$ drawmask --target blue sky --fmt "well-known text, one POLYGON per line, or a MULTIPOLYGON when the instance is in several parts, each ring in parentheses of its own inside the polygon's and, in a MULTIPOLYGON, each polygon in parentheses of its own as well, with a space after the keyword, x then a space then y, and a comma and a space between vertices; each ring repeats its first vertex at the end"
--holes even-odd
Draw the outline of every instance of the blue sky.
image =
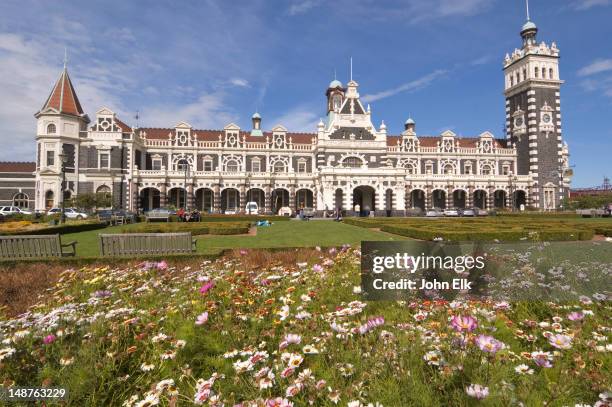
MULTIPOLYGON (((0 136, 2 140, 0 160, 33 160, 34 152, 35 112, 41 107, 62 67, 64 47, 68 48, 69 70, 79 96, 90 117, 103 105, 115 110, 123 120, 134 126, 134 112, 139 109, 141 126, 171 127, 183 119, 197 128, 221 128, 231 121, 250 129, 250 115, 258 108, 267 130, 279 122, 294 131, 315 131, 316 122, 325 112, 324 91, 335 73, 346 84, 351 56, 354 60, 354 78, 360 85, 360 96, 371 104, 375 125, 384 120, 391 134, 398 134, 409 114, 417 121, 417 134, 436 135, 448 128, 461 135, 472 136, 488 130, 501 138, 504 115, 502 62, 504 55, 520 45, 519 31, 525 19, 524 0, 376 0, 124 1, 99 2, 3 0, 0 6, 0 136)), ((556 41, 561 50, 562 102, 564 136, 570 147, 575 172, 574 186, 600 185, 604 174, 611 176, 612 127, 608 122, 612 108, 612 0, 531 0, 531 16, 540 29, 539 40, 556 41)))

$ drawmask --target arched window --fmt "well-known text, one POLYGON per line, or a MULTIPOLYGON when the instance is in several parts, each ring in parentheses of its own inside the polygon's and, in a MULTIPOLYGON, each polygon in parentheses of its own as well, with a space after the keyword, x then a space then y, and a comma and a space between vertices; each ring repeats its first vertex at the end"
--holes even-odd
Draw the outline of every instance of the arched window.
POLYGON ((55 134, 56 132, 56 125, 54 123, 50 123, 47 127, 47 134, 55 134))
POLYGON ((97 187, 96 193, 99 194, 105 194, 105 195, 110 197, 112 193, 110 187, 106 186, 107 185, 103 185, 98 188, 97 187))
POLYGON ((490 165, 483 165, 482 168, 482 172, 481 170, 482 175, 491 175, 492 171, 492 169, 490 165))
POLYGON ((444 167, 444 173, 447 174, 453 174, 454 172, 454 168, 452 164, 446 164, 444 167))
POLYGON ((535 67, 535 71, 534 74, 535 78, 539 78, 539 67, 535 67))
POLYGON ((178 171, 184 172, 187 171, 189 168, 189 164, 187 160, 185 159, 181 159, 177 162, 176 169, 178 171))
POLYGON ((526 80, 527 78, 527 72, 526 68, 523 68, 523 80, 526 80))
POLYGON ((229 160, 226 164, 226 172, 238 172, 239 170, 239 166, 237 161, 235 160, 229 160))
POLYGON ((554 73, 553 68, 550 68, 549 71, 549 79, 553 79, 554 77, 554 73))
POLYGON ((514 75, 511 74, 510 77, 510 86, 514 86, 514 75))
POLYGON ((13 206, 24 209, 28 208, 28 196, 23 193, 19 193, 14 196, 13 201, 13 206))
POLYGON ((542 68, 542 78, 546 79, 546 68, 542 68))
POLYGON ((415 167, 412 163, 408 163, 404 165, 405 170, 406 168, 406 173, 409 174, 415 174, 415 167))
POLYGON ((45 207, 46 209, 50 209, 53 208, 54 204, 54 195, 53 191, 50 191, 50 190, 45 193, 45 207))
POLYGON ((362 161, 360 158, 356 157, 348 157, 343 160, 342 165, 343 167, 350 168, 360 168, 362 165, 362 161))
POLYGON ((286 172, 286 168, 284 162, 280 161, 276 161, 273 166, 273 172, 275 173, 279 173, 286 172))

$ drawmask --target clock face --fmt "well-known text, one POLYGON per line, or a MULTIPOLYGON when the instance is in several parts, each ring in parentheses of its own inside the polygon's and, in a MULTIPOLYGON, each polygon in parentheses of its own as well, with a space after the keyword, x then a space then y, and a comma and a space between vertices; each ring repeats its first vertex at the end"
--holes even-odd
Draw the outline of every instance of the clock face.
POLYGON ((550 114, 544 114, 543 116, 543 120, 545 123, 549 123, 551 121, 551 117, 550 114))
POLYGON ((521 127, 523 124, 523 118, 520 117, 515 119, 515 124, 517 127, 521 127))

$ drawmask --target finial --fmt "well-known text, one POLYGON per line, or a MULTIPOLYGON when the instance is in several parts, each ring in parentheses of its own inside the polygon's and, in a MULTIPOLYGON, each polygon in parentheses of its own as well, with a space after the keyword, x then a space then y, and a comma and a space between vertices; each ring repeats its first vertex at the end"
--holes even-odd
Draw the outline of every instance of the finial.
POLYGON ((336 68, 334 68, 334 80, 337 80, 336 73, 337 75, 336 71, 336 68))
POLYGON ((67 53, 67 49, 65 46, 64 51, 64 69, 68 68, 67 67, 67 60, 68 62, 67 53))
POLYGON ((526 0, 526 11, 527 21, 530 21, 529 4, 529 0, 526 0))
POLYGON ((353 78, 353 66, 352 55, 350 58, 350 79, 352 82, 353 78))
POLYGON ((139 128, 139 123, 138 121, 140 117, 139 114, 139 110, 137 110, 134 119, 135 117, 136 123, 136 128, 139 128))

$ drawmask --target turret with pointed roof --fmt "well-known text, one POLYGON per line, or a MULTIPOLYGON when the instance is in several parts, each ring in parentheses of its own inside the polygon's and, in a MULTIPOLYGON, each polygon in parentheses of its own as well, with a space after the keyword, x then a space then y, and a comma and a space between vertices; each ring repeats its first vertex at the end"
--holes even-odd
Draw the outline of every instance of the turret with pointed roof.
POLYGON ((72 83, 69 76, 66 65, 64 68, 54 86, 51 92, 39 112, 35 113, 35 117, 39 117, 43 113, 55 113, 75 116, 83 118, 89 123, 89 119, 83 110, 72 83))

